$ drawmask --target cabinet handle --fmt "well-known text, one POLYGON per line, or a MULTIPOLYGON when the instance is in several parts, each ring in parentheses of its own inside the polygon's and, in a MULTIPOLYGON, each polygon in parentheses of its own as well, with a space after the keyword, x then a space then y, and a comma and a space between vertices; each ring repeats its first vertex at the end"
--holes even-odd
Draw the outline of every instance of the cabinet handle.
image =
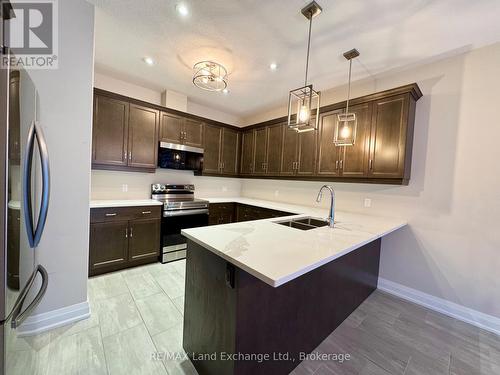
POLYGON ((133 227, 130 227, 130 238, 133 238, 133 227))
POLYGON ((127 158, 127 151, 124 151, 124 159, 126 162, 127 158))
POLYGON ((343 160, 340 160, 340 169, 343 170, 343 160))
POLYGON ((112 217, 117 216, 117 213, 106 213, 105 216, 108 217, 112 217))
POLYGON ((369 159, 369 170, 372 170, 373 168, 373 160, 371 159, 369 159))
POLYGON ((128 228, 126 228, 125 231, 125 238, 128 238, 128 228))
POLYGON ((339 162, 340 161, 336 160, 335 165, 335 169, 338 170, 339 168, 339 162))
POLYGON ((130 150, 129 155, 129 160, 132 160, 132 153, 130 150))
POLYGON ((187 132, 184 132, 184 139, 187 140, 187 132))
POLYGON ((142 211, 143 216, 144 215, 149 214, 151 214, 151 211, 142 211))

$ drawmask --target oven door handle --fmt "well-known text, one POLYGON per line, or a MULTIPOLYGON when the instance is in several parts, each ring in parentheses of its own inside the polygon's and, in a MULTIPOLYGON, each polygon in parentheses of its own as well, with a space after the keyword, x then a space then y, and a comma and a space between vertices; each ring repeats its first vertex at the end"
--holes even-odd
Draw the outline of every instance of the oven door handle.
POLYGON ((169 217, 184 216, 202 214, 208 214, 210 210, 206 209, 187 209, 189 210, 185 210, 165 211, 163 213, 163 217, 169 217))

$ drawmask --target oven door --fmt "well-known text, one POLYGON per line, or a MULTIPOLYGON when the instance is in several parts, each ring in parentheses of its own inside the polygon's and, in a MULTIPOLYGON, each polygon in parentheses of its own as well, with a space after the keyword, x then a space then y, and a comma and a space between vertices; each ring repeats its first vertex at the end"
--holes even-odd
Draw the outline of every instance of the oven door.
POLYGON ((186 257, 187 242, 185 237, 181 235, 181 230, 184 229, 204 226, 208 226, 208 209, 189 209, 191 210, 163 211, 161 235, 162 233, 162 263, 178 260, 186 257))

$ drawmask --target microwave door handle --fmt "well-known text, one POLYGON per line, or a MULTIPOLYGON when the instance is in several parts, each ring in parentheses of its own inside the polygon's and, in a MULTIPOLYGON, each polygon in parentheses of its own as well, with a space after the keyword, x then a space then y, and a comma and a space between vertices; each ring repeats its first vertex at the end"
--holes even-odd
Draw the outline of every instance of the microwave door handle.
POLYGON ((19 294, 17 298, 11 311, 4 320, 0 321, 0 325, 3 326, 6 322, 10 320, 14 314, 15 313, 19 311, 23 304, 25 300, 29 290, 30 290, 36 278, 37 270, 35 270, 32 274, 19 294))
POLYGON ((42 236, 48 213, 50 197, 50 169, 48 151, 47 146, 43 132, 38 122, 34 122, 35 131, 41 163, 42 183, 42 190, 40 210, 36 228, 34 232, 34 248, 38 245, 42 236))
POLYGON ((34 247, 35 238, 32 207, 32 167, 34 147, 35 129, 35 122, 33 122, 28 131, 26 148, 24 162, 23 178, 22 182, 23 188, 23 207, 26 231, 30 247, 34 247))
MULTIPOLYGON (((40 289, 37 294, 32 301, 26 308, 25 310, 21 312, 22 305, 18 306, 18 307, 14 312, 11 323, 11 328, 15 329, 18 328, 33 311, 39 304, 46 292, 48 284, 48 274, 46 270, 42 265, 38 265, 35 274, 40 273, 42 279, 42 283, 40 289)), ((35 277, 33 277, 34 282, 35 277)))

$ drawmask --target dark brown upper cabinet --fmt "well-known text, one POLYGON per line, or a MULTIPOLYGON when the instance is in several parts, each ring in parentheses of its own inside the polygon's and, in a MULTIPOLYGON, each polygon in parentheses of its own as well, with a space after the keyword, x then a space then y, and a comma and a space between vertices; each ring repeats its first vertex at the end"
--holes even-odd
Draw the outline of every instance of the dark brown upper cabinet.
POLYGON ((154 171, 157 162, 159 111, 148 107, 133 104, 117 99, 102 95, 95 95, 94 100, 92 163, 94 168, 154 171))
POLYGON ((209 124, 205 124, 205 134, 204 155, 203 172, 210 174, 216 174, 220 173, 220 161, 221 147, 222 127, 216 126, 209 124))
POLYGON ((205 129, 204 160, 203 173, 208 174, 212 174, 234 176, 238 175, 240 153, 239 146, 240 140, 239 131, 224 127, 210 124, 206 124, 205 129))
POLYGON ((279 175, 281 163, 282 141, 282 135, 285 124, 279 124, 277 125, 273 125, 268 127, 267 149, 267 157, 266 172, 268 175, 275 176, 279 175))
POLYGON ((289 176, 293 176, 297 175, 304 176, 313 176, 315 171, 316 151, 316 132, 314 131, 298 133, 293 130, 288 129, 285 124, 283 132, 282 154, 280 175, 289 176))
POLYGON ((195 147, 203 147, 203 123, 200 121, 165 112, 161 112, 160 141, 179 144, 184 144, 195 147))
POLYGON ((268 152, 269 148, 268 139, 269 130, 266 126, 266 128, 256 129, 255 132, 254 162, 254 173, 257 175, 262 175, 267 174, 268 152))
POLYGON ((350 146, 337 146, 333 144, 334 133, 338 120, 338 114, 345 112, 345 108, 321 114, 318 136, 318 154, 317 175, 328 177, 366 177, 368 172, 368 157, 369 149, 372 103, 365 103, 356 106, 350 107, 349 112, 356 113, 357 123, 356 141, 354 145, 350 146))
POLYGON ((238 175, 238 170, 239 162, 238 164, 239 154, 239 132, 228 128, 222 128, 222 146, 220 155, 221 167, 221 174, 226 175, 238 175))
POLYGON ((410 176, 410 171, 413 137, 413 127, 415 108, 415 102, 408 93, 391 97, 380 99, 373 102, 373 112, 371 122, 371 129, 369 153, 368 166, 368 176, 378 178, 390 178, 407 180, 410 176))
POLYGON ((128 135, 128 165, 131 167, 140 168, 155 169, 157 164, 158 138, 159 111, 138 105, 130 104, 128 135))
POLYGON ((253 130, 242 132, 242 143, 241 150, 242 148, 241 159, 241 175, 251 174, 255 173, 254 172, 255 162, 254 158, 255 142, 255 133, 256 132, 253 130))
POLYGON ((93 137, 92 158, 93 166, 121 166, 126 167, 128 162, 128 131, 129 103, 124 101, 104 96, 95 95, 94 100, 93 137))

